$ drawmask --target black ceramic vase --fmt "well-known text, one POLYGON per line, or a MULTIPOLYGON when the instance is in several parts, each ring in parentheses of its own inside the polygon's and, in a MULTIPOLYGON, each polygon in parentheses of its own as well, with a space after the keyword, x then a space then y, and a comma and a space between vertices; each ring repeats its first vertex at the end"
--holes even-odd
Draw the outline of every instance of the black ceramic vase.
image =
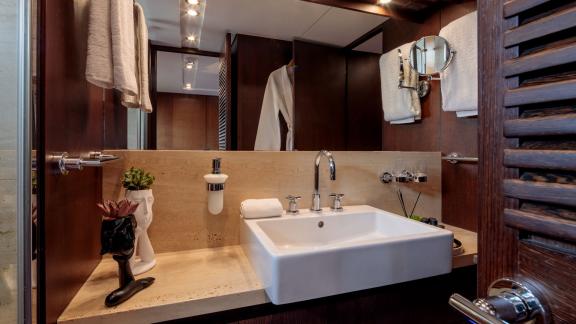
POLYGON ((137 225, 133 214, 129 216, 112 220, 103 220, 101 231, 101 254, 111 253, 119 268, 119 288, 110 293, 105 300, 105 306, 110 307, 121 304, 138 292, 149 286, 154 282, 154 278, 151 277, 135 280, 130 267, 129 261, 134 253, 134 249, 135 235, 134 230, 137 225))

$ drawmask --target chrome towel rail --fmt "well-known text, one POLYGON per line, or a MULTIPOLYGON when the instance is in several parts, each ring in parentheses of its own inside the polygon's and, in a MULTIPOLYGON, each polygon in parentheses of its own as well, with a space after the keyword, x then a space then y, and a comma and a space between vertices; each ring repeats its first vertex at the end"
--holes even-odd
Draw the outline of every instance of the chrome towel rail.
POLYGON ((456 164, 460 162, 477 163, 479 158, 475 157, 463 157, 457 153, 456 152, 452 152, 442 157, 442 161, 443 160, 447 161, 452 164, 456 164))

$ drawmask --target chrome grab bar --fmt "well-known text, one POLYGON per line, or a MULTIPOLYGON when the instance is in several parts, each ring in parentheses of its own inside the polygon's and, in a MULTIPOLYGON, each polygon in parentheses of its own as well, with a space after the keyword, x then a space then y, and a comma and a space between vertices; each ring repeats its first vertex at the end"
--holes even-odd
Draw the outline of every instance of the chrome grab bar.
POLYGON ((452 152, 442 157, 442 160, 447 161, 452 164, 456 164, 460 162, 476 163, 480 160, 476 157, 463 157, 459 154, 455 152, 452 152))
POLYGON ((67 175, 71 170, 81 170, 85 167, 101 167, 105 164, 109 162, 114 161, 119 159, 119 157, 113 155, 105 154, 98 152, 90 152, 86 158, 81 157, 75 158, 70 158, 67 152, 53 154, 47 158, 48 160, 53 162, 56 166, 59 173, 63 175, 67 175))

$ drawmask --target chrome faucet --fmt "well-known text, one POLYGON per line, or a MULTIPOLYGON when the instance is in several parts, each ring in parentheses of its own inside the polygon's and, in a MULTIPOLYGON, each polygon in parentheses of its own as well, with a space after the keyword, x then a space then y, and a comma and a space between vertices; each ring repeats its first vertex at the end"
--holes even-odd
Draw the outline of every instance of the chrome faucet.
POLYGON ((311 211, 318 212, 322 210, 320 204, 319 181, 319 166, 322 156, 325 156, 328 160, 329 164, 330 180, 336 180, 336 167, 334 159, 332 153, 326 150, 322 150, 316 155, 315 162, 315 169, 314 188, 312 200, 312 204, 311 211))

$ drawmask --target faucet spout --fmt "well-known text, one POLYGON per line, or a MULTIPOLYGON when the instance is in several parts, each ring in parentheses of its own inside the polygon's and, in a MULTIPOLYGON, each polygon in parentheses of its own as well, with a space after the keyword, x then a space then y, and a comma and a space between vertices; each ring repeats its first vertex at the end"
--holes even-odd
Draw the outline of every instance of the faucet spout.
POLYGON ((314 165, 315 169, 314 188, 312 205, 311 210, 316 212, 321 211, 320 203, 319 184, 319 167, 321 160, 323 156, 328 159, 329 167, 329 176, 332 181, 336 180, 336 165, 333 156, 331 152, 326 150, 321 150, 316 156, 314 165))

